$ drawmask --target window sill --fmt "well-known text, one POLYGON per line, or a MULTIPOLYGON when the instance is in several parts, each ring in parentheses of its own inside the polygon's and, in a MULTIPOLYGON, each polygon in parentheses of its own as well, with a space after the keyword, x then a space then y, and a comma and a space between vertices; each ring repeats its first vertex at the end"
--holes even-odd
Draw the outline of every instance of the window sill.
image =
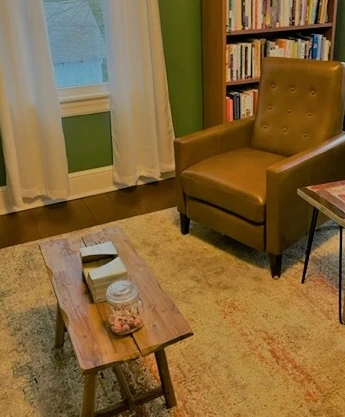
POLYGON ((90 114, 108 112, 110 109, 110 99, 107 84, 102 84, 96 86, 80 87, 60 89, 59 88, 60 109, 62 117, 69 117, 90 114))

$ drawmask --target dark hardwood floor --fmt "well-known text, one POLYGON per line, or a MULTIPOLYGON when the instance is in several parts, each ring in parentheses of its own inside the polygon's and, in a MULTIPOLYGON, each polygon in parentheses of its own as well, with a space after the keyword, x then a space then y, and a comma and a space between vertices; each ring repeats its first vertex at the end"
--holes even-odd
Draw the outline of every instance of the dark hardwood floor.
POLYGON ((163 209, 176 206, 175 189, 175 178, 138 186, 112 192, 70 201, 11 214, 0 216, 0 248, 22 243, 77 230, 88 227, 163 209))

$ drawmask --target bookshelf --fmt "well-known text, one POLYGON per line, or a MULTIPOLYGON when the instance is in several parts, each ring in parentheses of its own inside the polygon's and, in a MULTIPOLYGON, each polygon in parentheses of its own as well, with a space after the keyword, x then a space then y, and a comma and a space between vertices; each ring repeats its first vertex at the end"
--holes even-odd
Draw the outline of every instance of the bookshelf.
MULTIPOLYGON (((330 43, 329 58, 333 59, 336 24, 336 16, 338 0, 328 0, 328 18, 326 23, 321 23, 306 25, 293 25, 282 27, 266 27, 258 29, 248 29, 228 31, 226 25, 228 0, 202 0, 202 32, 203 54, 203 80, 204 114, 204 128, 209 127, 226 122, 226 92, 233 87, 241 89, 243 87, 253 88, 258 86, 259 77, 232 80, 227 82, 226 69, 226 50, 228 44, 247 42, 257 39, 261 39, 274 40, 278 38, 288 38, 301 36, 306 37, 316 34, 323 35, 330 43)), ((237 1, 241 4, 242 0, 232 0, 237 1)))

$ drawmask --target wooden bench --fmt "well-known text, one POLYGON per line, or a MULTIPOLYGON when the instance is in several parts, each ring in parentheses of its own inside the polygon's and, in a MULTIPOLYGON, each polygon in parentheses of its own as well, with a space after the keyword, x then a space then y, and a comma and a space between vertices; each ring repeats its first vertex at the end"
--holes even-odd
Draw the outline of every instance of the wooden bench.
POLYGON ((68 331, 79 365, 84 376, 84 386, 81 416, 86 417, 114 415, 163 395, 168 408, 173 407, 176 401, 165 352, 166 347, 188 337, 193 334, 189 325, 169 296, 164 292, 155 277, 146 264, 139 256, 122 230, 114 226, 108 226, 98 232, 85 235, 80 238, 62 239, 53 239, 46 241, 40 245, 44 260, 48 269, 57 300, 56 347, 63 347, 65 330, 68 331), (106 303, 94 304, 82 274, 82 265, 79 250, 83 245, 87 246, 107 241, 112 241, 125 265, 129 276, 138 286, 145 311, 145 323, 141 329, 128 336, 120 337, 113 334, 107 325, 106 303), (142 394, 135 395, 131 393, 129 386, 120 366, 121 362, 132 360, 152 353, 155 355, 161 385, 142 394), (106 368, 113 368, 121 388, 123 400, 109 408, 95 412, 95 405, 97 372, 106 368))

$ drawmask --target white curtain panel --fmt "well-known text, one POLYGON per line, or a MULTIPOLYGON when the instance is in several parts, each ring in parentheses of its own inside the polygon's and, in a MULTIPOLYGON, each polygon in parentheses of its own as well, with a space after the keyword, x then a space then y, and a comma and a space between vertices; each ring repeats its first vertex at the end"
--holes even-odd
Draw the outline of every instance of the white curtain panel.
POLYGON ((105 0, 106 41, 108 53, 107 57, 111 106, 111 116, 113 151, 113 179, 115 183, 131 186, 136 184, 140 176, 156 179, 160 179, 162 173, 174 170, 174 164, 173 141, 175 136, 172 121, 169 98, 165 63, 161 30, 158 0, 105 0))
POLYGON ((68 170, 64 137, 62 128, 57 90, 55 83, 42 2, 41 0, 1 0, 0 7, 0 128, 6 169, 7 183, 15 207, 22 207, 24 198, 34 198, 40 196, 46 196, 52 199, 66 199, 68 195, 68 170))

